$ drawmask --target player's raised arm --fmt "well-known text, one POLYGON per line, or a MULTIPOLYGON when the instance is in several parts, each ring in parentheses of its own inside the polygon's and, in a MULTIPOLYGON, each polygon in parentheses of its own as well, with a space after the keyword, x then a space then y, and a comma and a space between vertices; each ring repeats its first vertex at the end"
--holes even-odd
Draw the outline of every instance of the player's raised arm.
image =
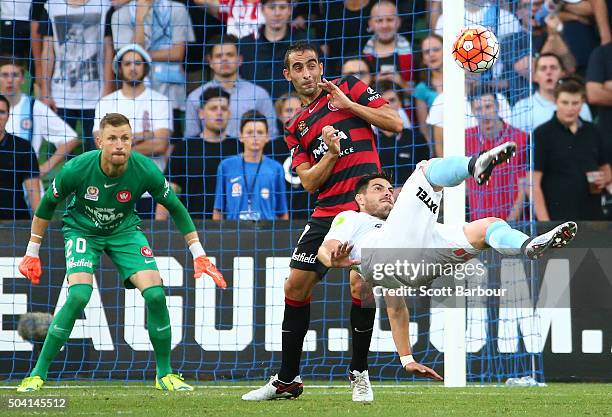
POLYGON ((392 335, 402 366, 406 371, 419 377, 423 377, 441 381, 443 378, 432 369, 419 363, 414 360, 409 340, 409 311, 407 306, 403 297, 384 295, 385 299, 392 335))
POLYGON ((336 240, 326 240, 318 250, 318 258, 323 264, 329 268, 342 268, 360 264, 360 261, 350 259, 350 255, 353 248, 353 245, 348 242, 343 242, 336 240))
POLYGON ((178 198, 169 183, 153 163, 151 163, 151 171, 153 173, 151 180, 152 183, 149 190, 156 201, 167 209, 171 216, 176 226, 183 235, 185 240, 194 260, 194 278, 200 278, 204 272, 210 276, 218 287, 226 289, 227 285, 222 274, 210 260, 207 256, 201 243, 194 224, 187 210, 178 198))
POLYGON ((347 110, 368 123, 384 130, 399 133, 403 130, 403 123, 397 111, 387 103, 380 105, 371 105, 378 100, 383 100, 381 96, 370 87, 355 79, 358 84, 349 87, 357 96, 352 100, 334 83, 328 80, 324 79, 318 85, 324 90, 328 92, 328 99, 331 105, 339 109, 343 109, 347 110))

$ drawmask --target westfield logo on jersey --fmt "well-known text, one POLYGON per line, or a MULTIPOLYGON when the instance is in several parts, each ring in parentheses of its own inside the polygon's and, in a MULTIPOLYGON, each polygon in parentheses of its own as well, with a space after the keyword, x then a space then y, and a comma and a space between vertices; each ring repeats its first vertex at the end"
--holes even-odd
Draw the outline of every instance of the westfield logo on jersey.
POLYGON ((121 190, 123 191, 119 191, 116 195, 116 199, 121 203, 125 203, 131 200, 131 195, 130 191, 126 190, 121 190))

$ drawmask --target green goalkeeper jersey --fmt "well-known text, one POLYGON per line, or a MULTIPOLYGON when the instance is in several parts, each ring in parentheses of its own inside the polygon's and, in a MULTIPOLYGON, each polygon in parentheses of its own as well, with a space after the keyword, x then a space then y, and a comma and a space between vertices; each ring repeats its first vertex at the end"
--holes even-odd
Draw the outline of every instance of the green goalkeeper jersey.
POLYGON ((58 203, 66 198, 70 200, 63 218, 65 227, 81 230, 99 235, 108 235, 126 230, 140 224, 141 220, 135 210, 135 203, 145 192, 149 192, 154 199, 168 209, 179 229, 184 234, 195 231, 195 227, 188 213, 157 166, 147 157, 133 151, 130 156, 126 170, 119 177, 109 177, 101 169, 101 151, 95 150, 78 156, 66 163, 47 190, 36 212, 37 217, 50 220, 58 203))

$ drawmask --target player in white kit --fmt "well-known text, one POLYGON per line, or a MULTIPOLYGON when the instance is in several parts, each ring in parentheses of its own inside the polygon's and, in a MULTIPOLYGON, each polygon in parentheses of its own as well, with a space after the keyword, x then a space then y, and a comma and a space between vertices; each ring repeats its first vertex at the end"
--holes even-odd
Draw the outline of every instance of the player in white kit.
MULTIPOLYGON (((416 286, 430 282, 438 276, 424 274, 408 280, 396 273, 375 275, 376 266, 385 257, 383 248, 396 249, 413 249, 407 252, 413 262, 457 264, 466 262, 484 249, 492 248, 505 255, 525 255, 531 259, 539 258, 547 248, 562 248, 576 235, 577 225, 573 222, 566 222, 539 236, 532 238, 517 230, 513 229, 502 219, 490 217, 467 223, 448 225, 437 223, 438 212, 443 187, 455 186, 471 176, 481 185, 487 182, 495 166, 509 160, 514 154, 516 146, 513 142, 507 142, 478 156, 437 158, 422 162, 408 179, 394 202, 393 189, 387 176, 382 173, 365 176, 357 183, 355 199, 361 211, 346 211, 337 215, 318 252, 318 259, 328 267, 350 267, 358 269, 367 285, 394 288, 405 286, 416 286), (379 249, 366 252, 361 253, 364 248, 379 249)), ((408 342, 408 313, 402 297, 386 298, 388 305, 389 315, 394 338, 402 363, 409 372, 416 372, 435 379, 440 377, 432 370, 413 361, 408 342)))

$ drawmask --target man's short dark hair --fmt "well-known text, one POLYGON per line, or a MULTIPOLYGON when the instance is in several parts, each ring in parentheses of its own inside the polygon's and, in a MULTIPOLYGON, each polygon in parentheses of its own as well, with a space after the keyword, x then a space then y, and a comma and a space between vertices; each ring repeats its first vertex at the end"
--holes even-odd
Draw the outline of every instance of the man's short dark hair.
POLYGON ((554 91, 554 95, 555 101, 559 97, 561 93, 580 94, 583 99, 586 98, 586 91, 584 82, 582 78, 577 75, 572 75, 567 77, 562 78, 558 81, 554 91))
POLYGON ((394 82, 389 80, 382 80, 378 82, 374 86, 375 91, 382 95, 383 94, 388 91, 392 91, 392 92, 396 93, 400 100, 403 107, 405 98, 404 91, 401 86, 394 82))
POLYGON ((485 96, 492 96, 496 104, 499 105, 498 101, 497 96, 498 89, 493 84, 487 83, 479 84, 474 86, 471 90, 469 94, 469 101, 472 102, 477 99, 479 99, 485 96))
POLYGON ((10 103, 8 99, 3 95, 0 95, 0 101, 4 102, 6 105, 8 110, 10 111, 10 103))
POLYGON ((557 60, 562 71, 566 71, 563 61, 560 56, 555 53, 551 52, 544 52, 546 53, 539 54, 535 59, 533 65, 533 69, 536 70, 540 60, 543 58, 550 57, 554 58, 557 60))
POLYGON ((242 115, 240 125, 240 130, 241 134, 245 125, 250 122, 263 122, 266 127, 266 132, 270 131, 269 130, 268 123, 266 118, 263 114, 258 111, 254 110, 249 110, 242 115))
POLYGON ((119 113, 108 113, 101 119, 99 128, 101 132, 107 125, 117 127, 127 125, 131 127, 129 120, 127 117, 119 113))
POLYGON ((20 71, 22 76, 25 75, 26 67, 24 64, 24 62, 16 58, 12 57, 11 58, 3 57, 4 58, 0 58, 0 67, 7 65, 12 65, 18 67, 20 71))
POLYGON ((208 101, 214 98, 226 98, 230 102, 230 94, 221 87, 209 87, 203 91, 200 97, 200 108, 204 107, 208 101))
POLYGON ((209 42, 207 46, 206 54, 211 56, 212 51, 215 46, 224 45, 228 44, 233 45, 238 49, 239 40, 235 35, 229 34, 219 34, 212 37, 209 42))
POLYGON ((391 184, 393 184, 392 179, 392 175, 387 172, 383 171, 381 172, 367 174, 361 177, 358 181, 355 187, 355 194, 360 194, 365 192, 370 182, 375 179, 383 179, 387 181, 391 184))
POLYGON ((303 53, 307 51, 312 51, 315 53, 318 63, 319 59, 319 55, 318 50, 316 46, 310 43, 302 41, 299 41, 294 44, 289 46, 285 54, 284 61, 284 65, 286 69, 289 69, 289 58, 290 54, 297 52, 303 53))
MULTIPOLYGON (((262 0, 259 2, 263 5, 264 5, 272 1, 278 2, 280 0, 262 0)), ((291 7, 292 5, 293 1, 291 0, 283 0, 281 1, 286 1, 291 7)))

